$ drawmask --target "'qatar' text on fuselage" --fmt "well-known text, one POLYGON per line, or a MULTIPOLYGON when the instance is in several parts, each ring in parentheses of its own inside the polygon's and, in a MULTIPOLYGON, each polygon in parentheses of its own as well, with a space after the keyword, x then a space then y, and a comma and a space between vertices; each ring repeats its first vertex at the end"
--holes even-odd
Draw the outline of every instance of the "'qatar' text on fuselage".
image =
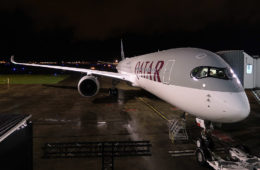
POLYGON ((135 73, 137 77, 138 80, 139 78, 140 77, 145 78, 151 80, 159 82, 161 82, 160 76, 159 74, 164 65, 164 61, 157 61, 157 62, 155 65, 153 61, 143 61, 145 62, 138 61, 135 67, 135 73))

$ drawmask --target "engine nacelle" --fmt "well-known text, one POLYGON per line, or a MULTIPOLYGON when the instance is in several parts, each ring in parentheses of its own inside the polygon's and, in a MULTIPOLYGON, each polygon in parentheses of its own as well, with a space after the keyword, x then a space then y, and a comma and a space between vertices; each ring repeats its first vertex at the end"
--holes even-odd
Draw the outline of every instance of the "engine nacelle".
POLYGON ((100 88, 99 82, 97 78, 93 76, 85 76, 81 78, 78 84, 78 91, 80 94, 81 95, 85 97, 90 97, 94 96, 99 92, 99 88, 100 88))

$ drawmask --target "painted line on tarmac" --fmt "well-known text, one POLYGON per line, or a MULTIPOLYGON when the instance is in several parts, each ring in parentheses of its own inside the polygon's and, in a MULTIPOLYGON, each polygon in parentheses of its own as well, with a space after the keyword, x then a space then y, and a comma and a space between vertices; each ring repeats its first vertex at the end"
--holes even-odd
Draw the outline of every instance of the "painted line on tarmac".
POLYGON ((167 121, 169 121, 169 119, 161 112, 145 101, 143 98, 139 97, 138 99, 144 103, 146 105, 152 110, 156 113, 158 114, 156 115, 158 115, 163 119, 167 121))
POLYGON ((258 103, 260 104, 260 98, 257 92, 253 90, 252 91, 252 92, 258 103))

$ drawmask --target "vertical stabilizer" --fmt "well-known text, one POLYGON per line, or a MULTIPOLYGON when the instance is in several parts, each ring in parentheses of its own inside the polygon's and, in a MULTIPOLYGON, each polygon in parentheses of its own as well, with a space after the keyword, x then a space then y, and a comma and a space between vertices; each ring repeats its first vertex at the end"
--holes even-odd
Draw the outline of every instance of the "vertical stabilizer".
POLYGON ((121 57, 123 61, 125 59, 125 55, 124 52, 122 38, 121 41, 121 57))

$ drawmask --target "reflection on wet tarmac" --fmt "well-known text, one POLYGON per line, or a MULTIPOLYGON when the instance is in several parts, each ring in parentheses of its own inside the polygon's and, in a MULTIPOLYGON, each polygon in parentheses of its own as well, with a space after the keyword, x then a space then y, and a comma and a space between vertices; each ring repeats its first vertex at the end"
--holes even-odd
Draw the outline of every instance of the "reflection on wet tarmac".
MULTIPOLYGON (((42 147, 44 143, 51 142, 99 141, 148 140, 152 142, 152 157, 124 158, 117 159, 116 169, 132 170, 133 169, 167 169, 203 169, 197 163, 195 157, 173 158, 168 156, 168 150, 173 146, 169 138, 168 127, 164 120, 160 118, 155 114, 136 97, 141 97, 152 106, 164 113, 170 119, 178 117, 184 112, 168 104, 143 90, 128 86, 125 82, 121 82, 116 86, 119 90, 118 98, 112 97, 108 95, 108 89, 111 88, 111 79, 100 78, 101 85, 100 94, 91 98, 84 98, 79 95, 76 88, 79 77, 72 77, 55 85, 11 85, 8 90, 6 86, 1 86, 0 91, 0 103, 1 113, 18 113, 31 114, 34 124, 33 128, 34 166, 35 170, 55 169, 56 170, 75 169, 79 170, 92 169, 101 169, 100 161, 96 159, 68 159, 42 160, 42 147)), ((223 130, 232 135, 233 139, 242 141, 252 147, 255 152, 260 152, 260 148, 259 141, 260 137, 259 128, 259 119, 260 107, 248 92, 252 110, 250 115, 246 120, 236 124, 223 125, 223 130)), ((197 132, 194 123, 194 117, 188 115, 186 118, 187 127, 191 137, 197 137, 197 132)))

